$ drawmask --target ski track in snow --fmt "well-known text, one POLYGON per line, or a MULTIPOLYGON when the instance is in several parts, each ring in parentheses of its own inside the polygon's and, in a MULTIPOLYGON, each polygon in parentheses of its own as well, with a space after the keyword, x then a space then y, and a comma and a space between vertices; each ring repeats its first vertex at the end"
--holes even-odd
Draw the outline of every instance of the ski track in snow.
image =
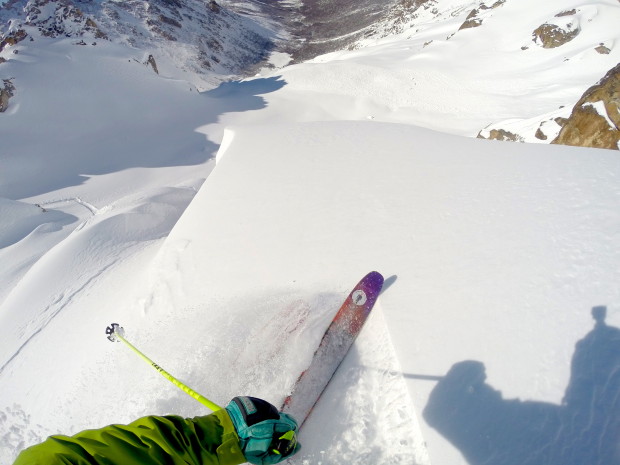
POLYGON ((51 208, 60 206, 69 203, 73 202, 83 207, 93 216, 94 216, 100 213, 100 209, 93 205, 85 201, 79 197, 73 197, 71 198, 48 200, 44 201, 38 204, 38 206, 51 208))
MULTIPOLYGON (((120 258, 98 270, 78 287, 71 289, 69 294, 61 293, 55 296, 50 304, 44 308, 40 310, 36 318, 26 323, 20 330, 20 338, 23 342, 16 351, 0 368, 0 376, 3 372, 20 353, 40 332, 44 330, 51 321, 65 308, 72 303, 73 299, 86 289, 100 277, 110 269, 111 269, 122 259, 120 258)), ((127 254, 132 254, 128 248, 127 254)))
MULTIPOLYGON (((181 379, 199 392, 209 392, 212 399, 223 406, 233 395, 251 395, 264 398, 279 406, 296 381, 297 375, 309 364, 326 328, 347 294, 343 293, 305 295, 273 290, 264 294, 251 294, 235 299, 216 299, 198 307, 185 309, 181 317, 170 314, 150 315, 155 330, 144 344, 148 345, 164 337, 165 322, 174 317, 176 330, 183 334, 183 346, 198 348, 189 359, 161 363, 162 367, 174 366, 181 379), (227 383, 213 385, 211 373, 227 372, 227 383), (203 324, 198 326, 194 322, 203 320, 203 324), (207 315, 221 315, 214 318, 207 315)), ((384 320, 379 301, 358 338, 308 419, 301 435, 302 453, 286 462, 293 465, 358 463, 362 465, 385 464, 428 464, 428 460, 413 407, 384 320), (321 419, 327 416, 331 419, 327 424, 321 419)), ((174 411, 191 417, 196 414, 195 401, 176 389, 169 389, 161 381, 162 386, 169 395, 156 395, 146 402, 155 404, 151 409, 162 412, 174 411)))
POLYGON ((392 345, 379 301, 353 346, 308 419, 301 436, 302 446, 306 444, 298 456, 288 461, 292 464, 303 465, 349 464, 354 462, 363 465, 383 464, 392 465, 403 464, 420 465, 430 463, 422 440, 415 412, 392 345), (329 426, 320 419, 328 415, 331 419, 329 426))

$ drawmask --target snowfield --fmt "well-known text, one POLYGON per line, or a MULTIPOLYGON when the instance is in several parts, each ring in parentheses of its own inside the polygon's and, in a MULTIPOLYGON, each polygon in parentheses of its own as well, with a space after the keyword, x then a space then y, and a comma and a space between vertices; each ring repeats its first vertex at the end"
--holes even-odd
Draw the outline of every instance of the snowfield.
POLYGON ((235 395, 253 395, 280 404, 311 357, 329 321, 356 282, 370 270, 382 272, 387 283, 363 331, 305 425, 301 437, 303 449, 291 464, 515 465, 528 463, 620 465, 620 285, 620 157, 616 151, 547 145, 494 142, 472 138, 486 125, 511 118, 514 127, 529 128, 574 104, 581 94, 620 60, 616 25, 620 6, 608 0, 590 4, 525 0, 492 9, 479 29, 457 31, 471 10, 469 2, 444 1, 435 13, 422 9, 410 29, 382 39, 374 38, 355 51, 337 52, 289 67, 283 54, 271 61, 284 67, 264 69, 257 76, 198 93, 193 77, 156 75, 145 63, 144 51, 104 42, 78 47, 73 39, 40 39, 3 50, 0 77, 13 80, 16 92, 0 124, 0 463, 11 463, 20 450, 55 433, 69 434, 150 414, 203 415, 209 411, 161 377, 126 348, 105 339, 105 326, 118 321, 134 344, 173 375, 221 406, 235 395), (531 31, 559 12, 575 7, 582 33, 562 49, 544 50, 532 43, 531 31), (612 49, 606 56, 592 50, 602 40, 612 49), (518 14, 529 5, 537 15, 518 14))

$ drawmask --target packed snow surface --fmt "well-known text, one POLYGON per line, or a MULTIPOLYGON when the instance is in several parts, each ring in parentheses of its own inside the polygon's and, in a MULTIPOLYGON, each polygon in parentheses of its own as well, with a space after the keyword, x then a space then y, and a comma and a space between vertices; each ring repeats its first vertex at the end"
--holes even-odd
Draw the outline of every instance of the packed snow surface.
MULTIPOLYGON (((202 415, 208 410, 174 387, 126 348, 105 339, 105 328, 114 321, 123 325, 129 340, 172 374, 220 405, 236 395, 254 395, 279 405, 310 360, 326 326, 354 284, 370 270, 382 272, 387 283, 363 331, 306 424, 301 436, 303 448, 293 464, 519 464, 528 463, 619 465, 620 313, 620 158, 617 151, 484 141, 470 137, 489 123, 510 119, 518 127, 535 127, 534 119, 571 105, 618 60, 617 4, 608 0, 592 3, 523 0, 535 13, 524 15, 515 1, 492 10, 480 28, 455 32, 471 10, 467 1, 440 2, 435 13, 421 9, 416 29, 369 43, 359 50, 335 53, 198 93, 190 78, 158 76, 144 64, 145 52, 109 43, 76 47, 74 39, 40 39, 4 49, 0 78, 11 79, 17 90, 0 122, 0 463, 10 463, 20 450, 55 433, 69 434, 150 414, 202 415), (572 7, 583 31, 565 48, 544 51, 531 41, 531 30, 572 7), (606 56, 592 50, 603 40, 612 51, 606 56)), ((284 66, 288 58, 279 55, 271 63, 284 66)))

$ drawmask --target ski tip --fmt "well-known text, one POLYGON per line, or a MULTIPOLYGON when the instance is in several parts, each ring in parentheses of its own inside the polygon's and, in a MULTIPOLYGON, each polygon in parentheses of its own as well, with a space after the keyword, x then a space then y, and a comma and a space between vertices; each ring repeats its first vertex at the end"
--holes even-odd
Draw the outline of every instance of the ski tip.
POLYGON ((376 285, 382 285, 384 281, 384 278, 382 274, 376 271, 371 271, 373 272, 368 273, 364 279, 363 280, 376 285))

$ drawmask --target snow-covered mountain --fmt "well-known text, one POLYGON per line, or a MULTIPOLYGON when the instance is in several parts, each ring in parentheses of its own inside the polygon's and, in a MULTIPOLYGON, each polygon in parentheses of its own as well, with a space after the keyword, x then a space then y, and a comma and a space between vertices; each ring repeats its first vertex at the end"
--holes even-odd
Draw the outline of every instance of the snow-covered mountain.
MULTIPOLYGON (((451 97, 462 93, 460 89, 440 89, 454 84, 449 80, 463 81, 473 88, 466 96, 478 91, 476 114, 482 117, 475 133, 480 137, 505 140, 617 148, 620 138, 618 127, 617 86, 618 72, 607 74, 620 61, 614 44, 617 39, 618 4, 613 1, 531 4, 505 0, 488 1, 452 0, 328 1, 278 1, 152 0, 148 1, 32 0, 10 0, 0 7, 4 30, 0 49, 34 37, 81 37, 74 43, 85 46, 97 45, 97 40, 108 40, 140 50, 140 60, 164 75, 191 81, 202 91, 234 76, 245 76, 255 73, 260 66, 272 66, 311 59, 320 54, 346 49, 363 49, 383 41, 406 40, 424 49, 412 49, 412 57, 424 67, 426 57, 442 61, 446 70, 423 88, 426 98, 440 91, 451 97), (523 108, 514 108, 511 114, 494 114, 485 108, 484 98, 518 97, 528 95, 523 108), (585 91, 605 77, 607 88, 581 117, 575 105, 585 91), (570 120, 573 136, 558 137, 560 131, 570 120)), ((0 106, 5 108, 16 84, 5 84, 4 101, 0 106)), ((458 102, 450 113, 462 113, 463 102, 458 102)), ((449 124, 441 130, 452 132, 449 124)))
POLYGON ((182 70, 202 77, 212 86, 220 81, 249 72, 253 66, 266 59, 278 40, 285 38, 276 32, 275 21, 261 11, 270 12, 266 6, 259 10, 260 2, 246 2, 244 14, 213 1, 195 0, 152 0, 148 1, 128 0, 119 1, 53 0, 13 0, 5 4, 0 16, 5 24, 10 23, 5 35, 20 40, 42 37, 76 37, 75 43, 85 46, 94 46, 104 40, 127 45, 140 50, 147 56, 153 56, 155 69, 169 75, 177 75, 182 70))
POLYGON ((508 465, 527 463, 620 465, 619 387, 620 267, 620 159, 616 150, 548 145, 557 137, 617 140, 617 75, 620 5, 616 0, 517 0, 493 1, 443 0, 378 2, 154 0, 148 1, 8 0, 0 10, 0 302, 0 463, 10 463, 20 450, 52 433, 68 433, 151 414, 198 415, 206 411, 123 348, 107 341, 103 329, 113 321, 123 324, 130 340, 173 374, 220 404, 239 394, 257 395, 279 404, 306 363, 331 316, 356 281, 372 268, 384 273, 388 283, 368 324, 305 427, 302 452, 293 464, 333 464, 508 465), (520 144, 476 139, 511 137, 531 143, 520 144))

